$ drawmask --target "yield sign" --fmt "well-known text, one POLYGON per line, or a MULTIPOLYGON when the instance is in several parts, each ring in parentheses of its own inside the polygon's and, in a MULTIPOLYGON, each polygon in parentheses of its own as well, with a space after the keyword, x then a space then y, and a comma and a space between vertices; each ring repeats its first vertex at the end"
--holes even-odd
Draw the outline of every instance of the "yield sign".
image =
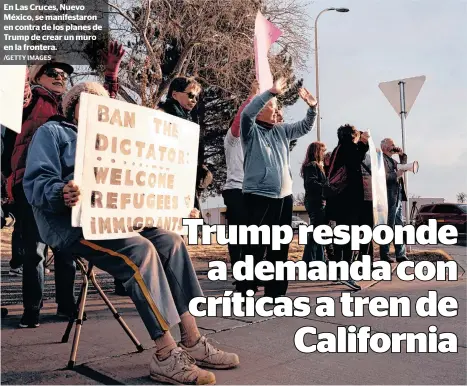
POLYGON ((379 83, 379 87, 388 100, 395 110, 399 116, 403 111, 401 104, 400 87, 400 83, 403 82, 404 88, 405 110, 405 114, 407 117, 427 77, 423 76, 401 79, 388 82, 379 83))

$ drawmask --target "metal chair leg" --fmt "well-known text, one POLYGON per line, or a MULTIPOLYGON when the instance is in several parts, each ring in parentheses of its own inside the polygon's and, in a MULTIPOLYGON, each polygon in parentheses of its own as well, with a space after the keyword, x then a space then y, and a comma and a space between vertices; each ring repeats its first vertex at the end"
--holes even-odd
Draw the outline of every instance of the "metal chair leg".
POLYGON ((90 279, 92 281, 93 285, 96 289, 103 300, 112 313, 115 318, 132 341, 136 347, 137 351, 140 352, 144 351, 142 344, 141 344, 118 312, 107 297, 96 280, 94 272, 91 272, 90 279))
MULTIPOLYGON (((86 269, 83 263, 78 259, 76 259, 76 263, 82 273, 83 277, 83 284, 80 291, 77 301, 77 304, 81 304, 81 300, 83 295, 84 290, 85 282, 87 279, 87 274, 86 269)), ((74 323, 75 321, 75 317, 76 316, 72 315, 69 320, 67 327, 61 341, 61 343, 67 343, 74 323)))
MULTIPOLYGON (((102 290, 95 277, 92 263, 88 263, 86 270, 86 265, 80 258, 76 258, 76 262, 83 275, 83 282, 82 289, 79 295, 78 300, 79 307, 78 312, 78 316, 76 320, 76 325, 70 358, 67 368, 69 369, 73 369, 76 362, 76 358, 77 354, 81 330, 83 322, 85 305, 89 286, 89 282, 90 280, 103 300, 123 329, 135 345, 139 353, 145 350, 142 345, 138 340, 102 290)), ((68 342, 69 336, 74 322, 74 318, 70 318, 65 333, 62 338, 62 343, 68 342)))
POLYGON ((83 321, 84 311, 86 301, 89 282, 89 277, 92 273, 92 264, 89 264, 87 276, 86 274, 83 279, 84 281, 82 294, 79 305, 78 316, 76 322, 75 333, 72 346, 70 357, 67 368, 69 369, 73 369, 76 359, 79 342, 82 325, 83 321))

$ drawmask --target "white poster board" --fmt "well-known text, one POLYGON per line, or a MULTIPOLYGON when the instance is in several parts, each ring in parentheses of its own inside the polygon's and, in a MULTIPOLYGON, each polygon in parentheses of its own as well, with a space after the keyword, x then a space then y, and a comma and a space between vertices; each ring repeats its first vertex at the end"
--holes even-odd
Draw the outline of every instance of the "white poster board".
POLYGON ((81 192, 81 206, 73 208, 73 226, 82 226, 85 239, 92 240, 114 239, 132 237, 145 227, 159 227, 183 234, 188 230, 182 226, 182 219, 188 217, 194 205, 199 136, 199 125, 159 111, 112 99, 83 93, 80 98, 80 103, 75 175, 75 181, 81 192))
POLYGON ((23 107, 24 91, 26 71, 26 65, 0 65, 0 124, 18 133, 21 133, 23 107))
POLYGON ((371 136, 368 141, 371 164, 371 175, 372 195, 374 226, 387 224, 388 206, 386 180, 386 175, 384 163, 383 154, 380 149, 376 149, 371 136))

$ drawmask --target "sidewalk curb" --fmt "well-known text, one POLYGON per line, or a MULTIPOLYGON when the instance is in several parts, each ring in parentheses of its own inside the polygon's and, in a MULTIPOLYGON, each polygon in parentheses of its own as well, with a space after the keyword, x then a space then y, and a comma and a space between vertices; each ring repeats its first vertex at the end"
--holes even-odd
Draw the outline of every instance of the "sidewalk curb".
POLYGON ((458 268, 459 268, 463 271, 462 272, 461 274, 458 274, 458 279, 462 278, 465 274, 466 272, 464 268, 458 263, 457 263, 456 259, 455 259, 448 253, 445 250, 441 249, 440 249, 446 256, 447 260, 452 261, 456 261, 458 268))
MULTIPOLYGON (((448 261, 456 261, 451 255, 444 250, 442 249, 438 249, 440 250, 435 250, 432 252, 442 251, 448 261)), ((380 281, 371 281, 369 285, 362 287, 361 291, 371 288, 375 286, 383 280, 378 280, 380 281)), ((458 269, 459 267, 461 271, 462 269, 462 273, 458 273, 458 279, 462 279, 466 272, 464 268, 458 263, 457 262, 458 269)), ((391 271, 391 275, 393 275, 396 269, 397 269, 398 263, 392 263, 394 264, 391 271)))
POLYGON ((447 252, 444 249, 440 248, 438 249, 430 250, 430 252, 435 253, 439 253, 443 255, 446 259, 448 261, 456 261, 458 268, 462 269, 462 273, 458 273, 458 279, 462 278, 465 274, 466 272, 464 268, 459 264, 455 258, 454 258, 447 252))
MULTIPOLYGON (((371 288, 375 286, 379 283, 383 281, 381 280, 373 280, 366 286, 362 287, 360 291, 358 291, 358 292, 371 288)), ((395 265, 391 268, 391 277, 395 271, 397 267, 397 264, 393 264, 395 265)))

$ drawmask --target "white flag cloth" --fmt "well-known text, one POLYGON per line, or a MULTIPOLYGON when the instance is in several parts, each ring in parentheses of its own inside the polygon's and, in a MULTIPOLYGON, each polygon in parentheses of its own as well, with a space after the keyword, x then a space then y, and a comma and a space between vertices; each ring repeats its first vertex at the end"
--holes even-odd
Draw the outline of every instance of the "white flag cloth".
POLYGON ((384 163, 383 154, 380 149, 376 149, 376 148, 371 137, 369 139, 369 150, 371 162, 372 201, 373 205, 374 226, 387 224, 388 210, 387 190, 386 183, 386 175, 384 163))

